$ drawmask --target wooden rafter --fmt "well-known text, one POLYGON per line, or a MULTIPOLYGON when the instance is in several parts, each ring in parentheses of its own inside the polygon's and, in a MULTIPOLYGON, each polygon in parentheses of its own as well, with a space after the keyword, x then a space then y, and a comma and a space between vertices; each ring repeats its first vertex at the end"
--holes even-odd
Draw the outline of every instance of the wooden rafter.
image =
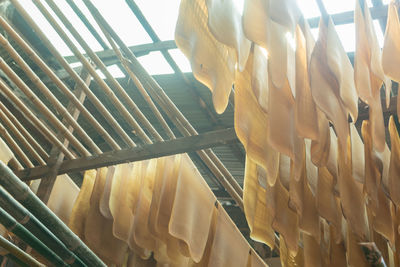
MULTIPOLYGON (((238 142, 235 132, 233 128, 228 128, 230 129, 219 130, 198 135, 184 137, 157 143, 146 145, 139 147, 130 148, 117 151, 106 152, 100 155, 85 157, 74 160, 69 160, 63 161, 58 170, 58 174, 62 174, 70 172, 75 172, 115 165, 118 164, 143 160, 177 154, 181 153, 185 153, 228 144, 234 142, 238 142)), ((50 173, 53 166, 40 166, 34 168, 21 170, 15 173, 23 180, 26 181, 41 178, 46 178, 50 173)))

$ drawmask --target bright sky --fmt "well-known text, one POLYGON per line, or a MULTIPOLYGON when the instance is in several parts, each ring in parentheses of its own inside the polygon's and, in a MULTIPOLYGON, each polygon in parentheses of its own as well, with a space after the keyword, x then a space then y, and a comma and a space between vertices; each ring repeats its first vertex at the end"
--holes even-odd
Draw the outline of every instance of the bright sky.
MULTIPOLYGON (((111 1, 97 0, 92 0, 106 19, 116 31, 128 46, 143 44, 152 42, 150 38, 125 2, 125 0, 115 0, 111 1)), ((135 0, 135 1, 161 40, 173 40, 176 21, 178 14, 180 0, 135 0)), ((64 56, 72 55, 72 53, 31 1, 31 0, 24 1, 24 6, 39 25, 46 33, 48 37, 64 56)), ((153 52, 149 54, 138 58, 143 65, 150 74, 163 74, 174 73, 160 52, 153 52)), ((55 1, 74 26, 78 29, 92 49, 101 52, 102 48, 75 14, 65 1, 55 1)), ((354 23, 335 26, 344 47, 347 52, 352 52, 355 48, 355 30, 354 23)), ((327 11, 331 14, 354 10, 355 0, 324 0, 327 11)), ((303 13, 305 18, 320 16, 319 10, 315 0, 297 0, 299 7, 303 13)), ((169 50, 169 51, 175 61, 183 72, 190 72, 191 70, 189 62, 179 49, 169 50)), ((100 30, 81 0, 75 0, 75 2, 86 15, 89 20, 96 28, 99 33, 103 36, 100 30)), ((374 24, 380 45, 383 46, 383 34, 378 21, 374 19, 374 24)), ((123 77, 123 73, 114 65, 109 67, 110 72, 117 77, 123 77)), ((315 39, 318 35, 318 29, 312 29, 315 39)), ((243 0, 237 0, 239 9, 243 4, 243 0)), ((383 4, 388 4, 390 0, 383 0, 383 4)), ((371 0, 367 0, 369 6, 372 6, 371 0)), ((78 47, 83 53, 83 49, 75 42, 78 47)))

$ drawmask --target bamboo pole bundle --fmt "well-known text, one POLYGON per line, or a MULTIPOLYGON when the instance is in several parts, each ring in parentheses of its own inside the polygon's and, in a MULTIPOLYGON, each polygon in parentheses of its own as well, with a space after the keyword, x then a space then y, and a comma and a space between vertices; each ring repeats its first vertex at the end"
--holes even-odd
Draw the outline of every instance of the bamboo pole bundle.
MULTIPOLYGON (((108 50, 110 49, 98 32, 86 17, 73 0, 66 0, 66 1, 71 8, 78 17, 95 38, 100 45, 101 45, 104 50, 108 50)), ((124 68, 120 65, 118 61, 116 61, 118 67, 126 76, 127 74, 124 68)), ((109 61, 108 60, 108 64, 110 65, 114 64, 109 61)))
POLYGON ((49 248, 45 245, 24 227, 8 214, 4 209, 0 207, 0 223, 9 231, 13 233, 31 247, 37 252, 56 266, 67 266, 67 264, 49 248))
MULTIPOLYGON (((157 141, 162 141, 162 138, 152 125, 147 119, 126 91, 114 77, 110 73, 105 65, 82 37, 65 16, 55 3, 51 0, 46 0, 46 3, 50 6, 52 10, 58 17, 94 62, 97 67, 101 70, 106 77, 111 83, 113 87, 118 93, 124 102, 127 103, 128 107, 132 109, 133 112, 138 119, 150 133, 157 141)), ((40 1, 35 0, 34 2, 38 7, 49 22, 51 22, 54 28, 59 34, 65 42, 70 42, 70 40, 66 34, 58 24, 54 24, 57 22, 55 20, 43 5, 40 1)), ((150 139, 149 140, 147 136, 143 135, 144 131, 143 131, 138 124, 139 130, 138 135, 147 143, 152 143, 150 139)), ((122 105, 121 109, 125 107, 121 103, 117 105, 122 105)), ((129 123, 130 118, 126 117, 129 123)))
POLYGON ((10 121, 10 122, 13 126, 17 128, 17 129, 28 142, 34 149, 34 151, 38 153, 45 161, 49 158, 49 156, 45 150, 42 147, 32 136, 19 121, 8 109, 1 101, 0 103, 0 109, 5 115, 5 119, 10 121))
MULTIPOLYGON (((132 72, 129 66, 130 64, 122 55, 109 34, 100 26, 104 32, 107 39, 113 48, 116 54, 120 59, 123 65, 126 69, 128 73, 135 83, 143 97, 147 101, 150 106, 153 106, 158 114, 160 114, 161 118, 157 117, 159 120, 164 120, 145 89, 142 84, 138 79, 136 75, 132 72)), ((228 193, 230 191, 232 196, 238 204, 238 205, 242 207, 242 201, 240 195, 235 192, 233 187, 230 184, 223 180, 217 180, 215 181, 218 185, 222 184, 223 187, 227 189, 228 193)), ((205 162, 206 167, 209 168, 214 175, 222 175, 216 167, 213 162, 212 163, 202 150, 197 153, 201 159, 205 162)), ((166 123, 164 127, 166 127, 171 133, 172 131, 166 123)), ((172 139, 176 138, 173 135, 172 139)), ((191 135, 188 132, 187 135, 191 135)))
POLYGON ((12 91, 2 78, 0 78, 0 90, 22 111, 25 116, 31 120, 34 124, 44 135, 46 137, 55 145, 60 148, 61 151, 70 159, 74 159, 75 157, 55 136, 29 109, 26 106, 12 91))
POLYGON ((26 139, 18 130, 15 126, 8 118, 4 112, 0 109, 0 118, 5 126, 9 129, 24 146, 33 157, 37 160, 40 165, 45 165, 46 163, 26 139))
POLYGON ((21 224, 48 247, 52 249, 64 262, 73 266, 85 266, 81 260, 75 256, 72 252, 68 250, 66 246, 49 230, 35 217, 25 208, 7 193, 4 189, 0 187, 0 206, 8 213, 12 216, 21 224))
MULTIPOLYGON (((28 76, 54 106, 59 113, 74 129, 97 154, 101 154, 101 150, 98 147, 93 141, 86 133, 68 111, 58 100, 51 92, 47 87, 33 71, 17 52, 10 44, 7 39, 0 35, 0 42, 3 46, 9 53, 15 61, 25 72, 28 76)), ((30 89, 26 92, 33 98, 37 99, 41 107, 45 104, 40 104, 41 102, 30 89)), ((8 69, 11 70, 11 68, 8 69)))
MULTIPOLYGON (((42 114, 46 116, 49 121, 63 134, 64 134, 71 143, 82 155, 87 156, 91 155, 90 153, 82 144, 61 122, 51 111, 31 90, 25 83, 7 64, 1 56, 0 59, 0 67, 9 78, 15 83, 18 88, 22 90, 32 103, 39 109, 42 114)), ((67 113, 66 109, 64 113, 67 113)))
POLYGON ((52 229, 54 234, 73 252, 83 261, 89 266, 106 266, 64 223, 30 190, 28 186, 21 181, 4 163, 0 162, 0 185, 4 187, 11 195, 27 209, 47 227, 52 229))
MULTIPOLYGON (((167 133, 171 138, 175 138, 174 134, 169 127, 153 102, 150 97, 145 90, 143 86, 137 78, 135 74, 126 66, 124 66, 135 83, 144 98, 147 102, 161 124, 167 133)), ((238 194, 233 191, 235 190, 230 184, 225 181, 221 181, 217 180, 217 184, 222 183, 228 191, 230 191, 236 201, 241 208, 243 206, 241 198, 241 190, 238 194)), ((207 167, 211 168, 214 174, 221 176, 222 174, 216 167, 212 161, 202 152, 198 152, 201 158, 207 162, 207 167)), ((103 32, 115 51, 116 55, 121 59, 123 58, 121 54, 114 44, 113 40, 109 36, 107 32, 102 28, 102 25, 99 25, 103 32)), ((126 65, 128 61, 124 60, 121 60, 121 63, 126 65)), ((56 14, 60 14, 60 12, 55 12, 56 14)), ((71 28, 74 29, 70 24, 71 28)), ((89 47, 89 51, 91 51, 89 47)), ((113 77, 110 78, 114 79, 113 77)), ((50 7, 51 6, 49 2, 50 7)), ((191 134, 186 134, 189 135, 191 134)))
MULTIPOLYGON (((218 120, 206 104, 203 97, 199 93, 195 88, 194 83, 188 79, 186 75, 184 75, 175 61, 172 57, 168 49, 161 49, 160 51, 164 58, 174 71, 176 75, 184 81, 189 88, 192 96, 200 104, 200 108, 203 112, 214 124, 218 124, 218 120)), ((154 43, 162 42, 161 40, 145 17, 140 9, 134 1, 130 0, 125 0, 125 1, 130 9, 132 11, 154 43)))
MULTIPOLYGON (((89 72, 94 79, 107 95, 121 114, 139 137, 148 144, 152 143, 151 139, 147 135, 140 126, 136 120, 119 99, 107 84, 100 76, 86 58, 82 54, 64 31, 43 5, 40 1, 34 1, 34 3, 46 18, 63 40, 77 57, 78 57, 83 65, 89 72)), ((92 55, 89 51, 86 51, 91 57, 95 64, 101 69, 104 74, 110 81, 120 94, 124 90, 108 71, 105 66, 94 52, 92 55)), ((146 128, 155 135, 159 137, 157 140, 161 140, 159 135, 155 131, 152 125, 145 118, 136 105, 132 102, 130 106, 135 114, 140 119, 144 119, 147 121, 146 128)), ((125 101, 129 101, 130 97, 126 94, 124 98, 125 101)), ((12 3, 18 2, 17 0, 13 0, 12 3)), ((23 16, 29 16, 26 12, 23 16)), ((84 49, 87 48, 80 43, 84 49)))
POLYGON ((119 50, 116 46, 112 39, 110 39, 107 35, 106 37, 108 40, 120 61, 122 65, 125 69, 145 100, 148 104, 159 122, 167 134, 169 138, 174 139, 176 138, 174 134, 168 125, 161 113, 158 109, 145 89, 142 84, 137 77, 130 69, 127 64, 128 64, 119 50))
MULTIPOLYGON (((90 57, 96 65, 103 73, 123 100, 133 112, 138 119, 155 139, 158 141, 162 141, 162 137, 159 134, 147 119, 126 91, 114 77, 110 73, 105 65, 93 51, 82 37, 65 16, 63 13, 53 1, 46 1, 47 3, 62 22, 90 57)), ((57 26, 55 19, 51 15, 46 9, 41 2, 35 0, 34 2, 38 7, 42 13, 53 26, 60 36, 68 43, 72 43, 66 34, 58 24, 57 26)), ((138 131, 138 135, 148 144, 152 143, 151 139, 148 138, 145 133, 139 125, 137 125, 138 129, 136 129, 134 125, 131 126, 138 131)), ((122 107, 119 108, 126 110, 126 109, 121 102, 115 102, 122 107)), ((125 117, 129 123, 130 117, 125 117)))
POLYGON ((62 66, 74 80, 85 92, 87 96, 94 105, 104 117, 107 121, 119 135, 124 141, 127 145, 131 147, 135 146, 135 144, 132 140, 130 136, 126 133, 116 120, 111 114, 98 99, 81 78, 72 68, 64 58, 49 40, 43 32, 17 1, 12 0, 12 2, 19 12, 26 20, 34 30, 37 35, 42 41, 44 44, 50 51, 55 58, 59 61, 62 66))
POLYGON ((34 166, 30 159, 29 158, 25 153, 19 146, 8 132, 5 127, 1 124, 0 125, 0 134, 5 140, 10 147, 13 152, 17 155, 28 168, 33 168, 34 166))
POLYGON ((68 4, 77 15, 83 23, 95 38, 97 41, 102 47, 105 50, 110 49, 100 35, 92 25, 86 18, 79 8, 75 3, 73 0, 66 0, 66 1, 68 4))
POLYGON ((81 113, 98 132, 98 133, 113 149, 118 150, 121 148, 119 146, 109 134, 102 126, 84 106, 74 94, 67 86, 64 82, 62 82, 52 70, 19 35, 7 22, 7 21, 0 16, 0 24, 2 28, 6 31, 8 35, 12 37, 24 51, 42 70, 54 83, 69 99, 79 110, 81 113))
MULTIPOLYGON (((118 45, 122 50, 127 58, 131 61, 132 70, 142 82, 148 88, 151 95, 159 104, 163 109, 164 111, 176 125, 185 136, 198 134, 197 132, 190 124, 184 116, 169 98, 157 83, 144 69, 140 64, 134 55, 105 20, 94 5, 88 0, 83 0, 95 19, 101 27, 100 28, 106 30, 103 31, 105 35, 110 34, 112 38, 116 41, 118 45)), ((234 178, 214 153, 210 150, 200 151, 200 156, 210 167, 214 174, 235 200, 242 208, 242 189, 234 178)))
POLYGON ((40 263, 30 255, 23 251, 15 245, 13 244, 2 236, 0 234, 0 247, 4 248, 6 250, 19 260, 23 262, 27 266, 36 267, 34 266, 41 267, 45 267, 45 265, 40 263))

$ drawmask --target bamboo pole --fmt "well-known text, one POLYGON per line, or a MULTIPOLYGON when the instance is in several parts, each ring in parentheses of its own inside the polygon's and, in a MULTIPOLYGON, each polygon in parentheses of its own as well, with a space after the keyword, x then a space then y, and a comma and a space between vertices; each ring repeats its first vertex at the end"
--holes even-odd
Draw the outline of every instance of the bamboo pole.
POLYGON ((84 106, 79 100, 67 86, 66 84, 62 82, 52 70, 19 35, 8 23, 8 22, 0 16, 0 24, 7 34, 13 38, 24 51, 47 75, 54 83, 69 99, 80 111, 82 114, 97 131, 100 136, 115 150, 119 150, 120 146, 115 142, 109 134, 102 126, 84 106))
MULTIPOLYGON (((133 79, 140 92, 149 105, 154 108, 153 112, 156 114, 160 114, 157 117, 160 122, 166 129, 167 133, 171 131, 172 135, 171 138, 174 139, 175 137, 167 124, 163 124, 164 120, 157 108, 154 104, 152 100, 135 74, 134 74, 129 66, 131 63, 124 58, 112 39, 108 32, 103 29, 101 25, 99 26, 103 31, 107 39, 113 48, 115 53, 120 59, 123 65, 126 69, 131 78, 133 79)), ((217 185, 222 184, 223 187, 227 188, 227 189, 238 204, 238 205, 242 207, 242 201, 239 194, 235 193, 233 187, 224 180, 216 180, 217 185)), ((196 152, 200 157, 203 161, 207 162, 206 166, 211 170, 214 175, 221 175, 221 171, 217 170, 215 165, 201 150, 200 152, 196 152)), ((190 135, 188 132, 186 136, 190 135)))
POLYGON ((68 4, 80 19, 97 41, 102 47, 105 50, 110 49, 100 35, 92 25, 86 18, 79 8, 78 7, 73 0, 66 0, 66 1, 68 4))
POLYGON ((28 186, 21 181, 3 162, 0 162, 0 185, 4 187, 12 196, 26 208, 47 227, 52 229, 54 234, 73 252, 89 266, 106 266, 64 223, 30 190, 28 186))
POLYGON ((68 158, 73 159, 76 157, 64 146, 46 126, 29 110, 26 106, 12 91, 2 78, 0 78, 0 90, 21 110, 23 114, 33 122, 35 126, 39 128, 39 130, 41 130, 45 137, 49 138, 49 139, 52 143, 58 147, 65 153, 68 158))
MULTIPOLYGON (((87 134, 63 105, 57 99, 50 90, 40 79, 23 59, 18 53, 10 44, 4 36, 0 34, 0 44, 9 54, 27 75, 36 86, 51 103, 62 117, 69 123, 84 141, 97 155, 103 152, 99 148, 87 134)), ((26 92, 30 95, 35 95, 27 86, 28 91, 26 92)), ((44 103, 39 105, 44 107, 44 103)), ((34 98, 40 100, 40 99, 36 97, 34 98)), ((10 67, 9 70, 13 70, 10 67)), ((37 101, 40 103, 42 101, 37 101)))
POLYGON ((17 264, 17 266, 26 267, 31 267, 20 260, 12 254, 9 253, 4 256, 7 260, 9 260, 15 264, 17 264))
MULTIPOLYGON (((193 82, 188 79, 183 73, 172 57, 167 49, 161 49, 160 51, 164 58, 174 71, 176 75, 182 79, 187 85, 192 96, 199 104, 201 109, 204 113, 211 121, 215 126, 218 122, 218 119, 216 117, 211 111, 209 107, 205 103, 204 98, 200 95, 193 82)), ((162 42, 161 40, 143 14, 138 6, 135 1, 129 0, 125 0, 125 1, 130 9, 134 14, 141 24, 154 43, 162 42)), ((233 103, 230 98, 230 103, 233 103)), ((234 94, 230 94, 231 97, 234 94)))
POLYGON ((25 153, 19 146, 8 132, 5 127, 1 124, 0 125, 0 134, 5 140, 10 147, 14 154, 15 153, 29 169, 35 167, 29 158, 25 153))
POLYGON ((135 146, 135 144, 132 140, 130 136, 126 133, 116 120, 111 114, 98 99, 85 83, 79 76, 71 67, 68 63, 49 40, 40 28, 29 15, 20 4, 17 0, 11 0, 13 4, 19 12, 34 30, 37 36, 41 39, 44 44, 63 67, 68 73, 75 81, 85 92, 90 100, 99 111, 127 145, 131 147, 135 146))
POLYGON ((9 231, 13 233, 17 236, 28 245, 50 262, 57 266, 67 266, 67 264, 49 248, 45 245, 24 227, 8 214, 4 209, 0 207, 0 223, 9 231))
MULTIPOLYGON (((137 78, 137 76, 133 73, 129 67, 129 62, 123 58, 123 57, 110 36, 107 31, 105 31, 101 24, 99 26, 105 35, 107 39, 112 46, 116 54, 120 59, 123 65, 126 69, 128 73, 135 83, 139 90, 142 95, 152 109, 157 118, 169 136, 173 139, 175 137, 173 133, 167 124, 150 97, 147 93, 143 86, 137 78)), ((216 180, 216 184, 222 184, 231 194, 240 207, 243 207, 242 201, 240 195, 241 192, 238 193, 233 191, 235 190, 230 184, 223 180, 216 180)), ((213 174, 221 176, 223 174, 218 170, 214 164, 204 152, 197 152, 203 160, 207 162, 207 167, 212 169, 213 174)), ((185 135, 189 136, 190 134, 185 135)))
MULTIPOLYGON (((207 166, 217 178, 217 180, 228 192, 236 202, 243 211, 243 201, 241 195, 242 191, 237 191, 225 178, 223 174, 219 168, 215 164, 206 153, 206 151, 210 151, 213 156, 212 150, 206 150, 197 152, 200 157, 205 163, 207 166)), ((180 120, 176 121, 178 129, 182 132, 184 136, 191 136, 190 132, 187 129, 180 127, 180 120)), ((113 40, 109 37, 109 33, 101 26, 100 26, 110 43, 113 44, 113 40)), ((172 118, 176 118, 174 114, 170 113, 168 108, 164 111, 172 118)), ((116 45, 113 45, 113 48, 116 49, 116 45)), ((129 64, 124 64, 129 67, 130 61, 129 64)), ((133 73, 133 71, 129 71, 127 72, 133 73)), ((160 101, 164 104, 166 102, 160 101)), ((126 61, 125 59, 125 63, 129 63, 126 61)), ((232 177, 233 181, 235 179, 232 177)), ((218 158, 215 159, 219 160, 218 158)), ((230 175, 229 171, 228 172, 230 175)))
MULTIPOLYGON (((105 20, 95 6, 88 0, 83 0, 95 19, 101 27, 100 28, 105 30, 104 34, 109 33, 121 48, 128 60, 131 61, 132 70, 142 82, 149 89, 149 92, 156 101, 158 100, 159 104, 184 135, 194 135, 198 133, 190 124, 184 116, 169 98, 157 83, 145 70, 140 64, 134 55, 105 20)), ((200 151, 201 157, 211 169, 221 183, 238 203, 239 206, 243 207, 242 202, 242 189, 234 178, 214 153, 210 150, 205 150, 204 152, 200 151)))
POLYGON ((16 170, 22 170, 23 168, 23 167, 19 161, 17 160, 15 156, 12 158, 11 158, 9 162, 8 161, 8 165, 15 171, 16 170))
POLYGON ((31 232, 35 236, 40 240, 47 246, 53 250, 64 262, 73 266, 85 266, 81 260, 75 256, 72 252, 68 250, 66 246, 49 230, 35 217, 25 208, 7 193, 4 189, 0 187, 0 206, 16 220, 31 232))
MULTIPOLYGON (((135 115, 138 119, 150 133, 157 141, 162 141, 162 138, 152 125, 147 119, 126 91, 112 75, 104 64, 99 58, 93 51, 87 43, 69 21, 55 3, 51 0, 46 0, 46 3, 50 6, 52 10, 58 17, 90 57, 96 65, 103 73, 123 100, 132 110, 135 115)), ((34 0, 34 2, 42 12, 42 13, 48 20, 64 40, 70 42, 70 40, 66 34, 63 30, 56 22, 40 1, 34 0)), ((151 139, 147 137, 147 136, 140 126, 138 125, 131 124, 134 129, 138 131, 138 135, 148 144, 152 143, 151 139)), ((122 110, 127 110, 120 101, 116 102, 121 109, 122 110)), ((124 118, 126 118, 128 122, 132 119, 129 116, 124 118)))
MULTIPOLYGON (((89 156, 91 154, 82 144, 72 133, 68 131, 67 127, 63 124, 60 121, 50 110, 31 90, 25 83, 7 64, 1 56, 0 59, 0 67, 3 71, 19 89, 21 89, 29 99, 40 111, 59 131, 63 133, 66 137, 81 154, 85 156, 89 156)), ((60 115, 64 116, 67 112, 65 109, 65 113, 60 115)))
MULTIPOLYGON (((108 46, 98 32, 93 26, 83 13, 75 3, 73 0, 65 0, 86 27, 91 33, 102 47, 103 47, 104 51, 109 50, 108 46)), ((125 70, 120 64, 117 64, 118 68, 126 75, 125 70)), ((105 62, 105 65, 113 65, 111 64, 106 64, 105 62)))
POLYGON ((137 77, 130 69, 128 65, 128 63, 124 58, 112 39, 107 36, 106 37, 111 45, 117 56, 125 69, 145 100, 147 102, 157 119, 160 123, 164 130, 166 132, 170 139, 174 139, 176 138, 174 134, 168 125, 161 113, 158 109, 145 89, 142 84, 137 77))
POLYGON ((26 139, 18 130, 15 126, 8 118, 4 112, 0 109, 0 118, 6 127, 12 131, 12 132, 19 140, 33 157, 37 160, 40 165, 45 165, 46 163, 26 139))
MULTIPOLYGON (((47 204, 51 194, 51 192, 56 181, 58 170, 60 165, 64 159, 64 153, 60 152, 58 148, 53 146, 50 152, 51 159, 47 162, 47 165, 51 166, 47 179, 42 178, 36 194, 43 202, 47 204)), ((72 116, 77 121, 80 114, 80 111, 70 102, 67 106, 67 110, 72 116)), ((75 85, 74 93, 77 97, 82 104, 87 96, 79 86, 75 85)), ((90 76, 85 69, 81 69, 80 76, 85 82, 89 87, 91 80, 90 76)), ((63 140, 63 144, 68 148, 69 142, 61 133, 57 133, 57 139, 63 140)), ((73 128, 64 120, 63 121, 68 127, 69 131, 73 132, 73 128)))
POLYGON ((39 153, 41 157, 45 160, 46 160, 50 157, 49 156, 45 150, 42 147, 32 136, 19 121, 8 109, 1 101, 0 104, 0 110, 4 113, 6 118, 10 121, 13 126, 16 127, 19 132, 21 132, 24 137, 37 153, 39 153))
MULTIPOLYGON (((80 60, 84 67, 87 69, 94 79, 103 90, 106 95, 108 96, 120 113, 126 120, 133 129, 138 136, 148 144, 152 143, 151 139, 147 135, 140 126, 136 120, 132 115, 121 102, 114 92, 100 76, 93 67, 74 44, 68 36, 57 22, 51 15, 43 5, 40 1, 35 0, 33 1, 38 8, 60 36, 72 51, 80 60)), ((91 57, 95 64, 101 69, 104 74, 110 81, 118 91, 120 93, 125 91, 119 84, 112 76, 108 71, 105 66, 93 51, 89 50, 85 52, 87 52, 91 57), (89 52, 91 51, 94 55, 89 52)), ((130 106, 135 114, 141 118, 140 114, 143 116, 138 108, 134 106, 130 106)), ((130 97, 126 94, 128 98, 124 98, 125 101, 129 101, 130 97)), ((148 123, 149 129, 153 128, 149 122, 148 123)), ((14 2, 18 2, 18 0, 11 0, 14 2)), ((80 43, 83 48, 87 48, 80 43)))
POLYGON ((45 267, 45 265, 40 263, 30 255, 23 251, 15 245, 13 244, 2 236, 0 234, 0 247, 4 248, 6 250, 11 254, 24 263, 28 266, 35 267, 35 266, 40 267, 45 267))

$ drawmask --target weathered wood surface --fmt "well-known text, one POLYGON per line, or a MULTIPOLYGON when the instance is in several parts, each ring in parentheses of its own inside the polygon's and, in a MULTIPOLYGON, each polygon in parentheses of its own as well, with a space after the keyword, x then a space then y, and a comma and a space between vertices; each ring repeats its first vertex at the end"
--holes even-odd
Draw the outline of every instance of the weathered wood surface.
MULTIPOLYGON (((106 152, 100 155, 95 155, 72 160, 63 161, 58 170, 58 175, 71 172, 75 172, 109 166, 124 163, 137 161, 182 153, 190 152, 227 144, 238 141, 237 137, 233 128, 219 130, 193 136, 179 138, 162 142, 116 151, 106 152)), ((41 178, 46 178, 51 172, 52 166, 45 165, 16 172, 17 176, 26 181, 41 178)))

